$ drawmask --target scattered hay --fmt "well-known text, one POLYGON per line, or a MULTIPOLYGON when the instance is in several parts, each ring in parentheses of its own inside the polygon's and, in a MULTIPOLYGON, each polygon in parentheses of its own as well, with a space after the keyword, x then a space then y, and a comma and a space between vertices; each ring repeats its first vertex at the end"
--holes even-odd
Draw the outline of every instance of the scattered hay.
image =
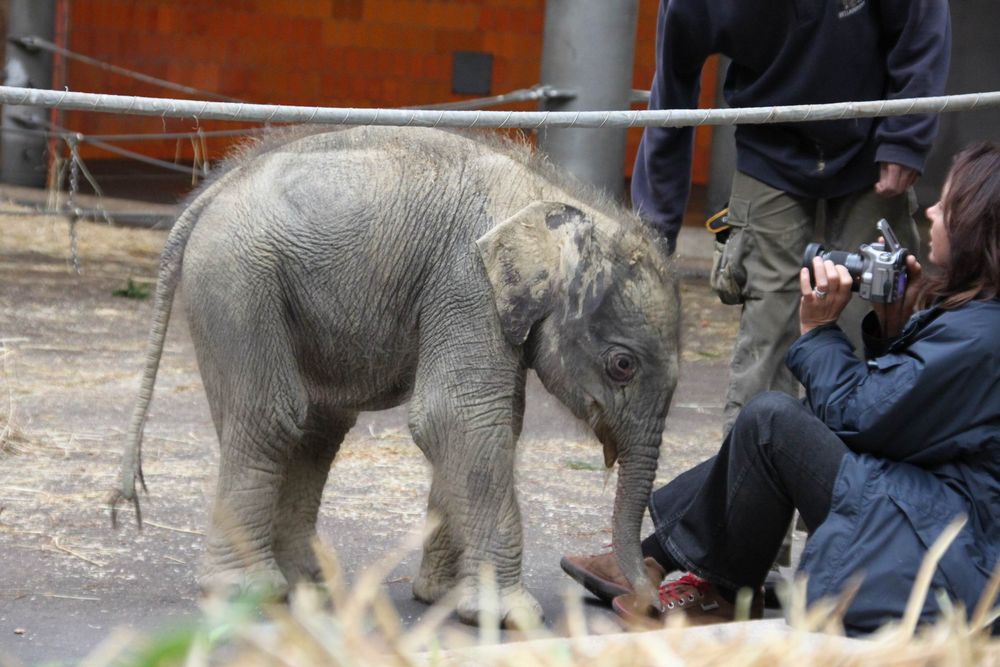
MULTIPOLYGON (((94 267, 109 263, 126 264, 143 269, 154 275, 158 260, 167 231, 144 228, 122 227, 101 222, 81 220, 78 224, 80 258, 94 267)), ((0 243, 6 252, 29 252, 40 259, 47 258, 62 258, 68 261, 71 252, 68 221, 61 216, 33 215, 24 215, 19 217, 7 216, 0 227, 0 243)), ((3 207, 28 213, 29 209, 5 203, 3 207)), ((69 271, 64 264, 60 271, 69 271)))
MULTIPOLYGON (((486 665, 556 667, 593 667, 647 665, 693 666, 740 665, 745 667, 883 665, 971 667, 1000 665, 1000 640, 987 633, 998 612, 982 602, 969 619, 964 610, 944 603, 941 619, 934 625, 918 628, 912 623, 928 592, 930 577, 918 576, 905 617, 863 640, 845 638, 841 619, 846 600, 834 600, 805 608, 805 581, 797 581, 785 597, 787 622, 777 619, 691 628, 678 618, 660 630, 626 633, 600 617, 589 628, 580 597, 567 595, 561 637, 525 618, 503 644, 495 623, 484 623, 477 633, 447 625, 457 601, 454 592, 429 608, 418 623, 406 631, 385 591, 386 579, 398 560, 391 556, 367 569, 352 590, 347 587, 335 553, 316 544, 326 584, 324 592, 315 587, 299 587, 288 606, 263 607, 270 621, 262 624, 255 600, 228 602, 209 600, 203 606, 205 616, 199 624, 145 640, 117 635, 103 644, 85 664, 96 666, 171 664, 228 666, 232 667, 349 665, 398 666, 439 665, 443 666, 486 665)), ((929 552, 922 573, 931 572, 958 529, 956 522, 929 552)), ((993 601, 1000 586, 1000 566, 982 599, 993 601)), ((489 568, 482 571, 482 590, 496 591, 489 568)), ((419 545, 421 535, 412 536, 400 549, 403 553, 419 545)), ((484 609, 483 618, 497 620, 496 610, 484 609)))
POLYGON ((5 406, 0 414, 0 459, 13 455, 23 453, 28 443, 26 436, 13 424, 14 410, 13 393, 8 379, 9 375, 9 358, 11 354, 4 341, 0 339, 0 380, 5 391, 5 406))
POLYGON ((27 437, 15 426, 10 422, 7 415, 0 415, 0 459, 21 454, 27 451, 29 442, 27 437))

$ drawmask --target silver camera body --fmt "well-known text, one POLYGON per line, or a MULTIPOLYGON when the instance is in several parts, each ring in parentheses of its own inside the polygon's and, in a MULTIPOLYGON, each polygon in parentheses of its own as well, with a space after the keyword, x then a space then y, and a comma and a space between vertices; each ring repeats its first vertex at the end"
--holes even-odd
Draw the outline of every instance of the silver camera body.
POLYGON ((857 253, 833 250, 826 252, 821 244, 813 243, 807 246, 803 259, 803 266, 809 269, 811 282, 815 285, 815 280, 812 274, 812 257, 820 256, 824 261, 828 259, 839 265, 845 266, 852 278, 852 291, 856 291, 861 298, 877 303, 891 303, 903 297, 907 282, 906 259, 911 253, 900 245, 887 220, 881 218, 876 226, 886 243, 861 244, 857 253))

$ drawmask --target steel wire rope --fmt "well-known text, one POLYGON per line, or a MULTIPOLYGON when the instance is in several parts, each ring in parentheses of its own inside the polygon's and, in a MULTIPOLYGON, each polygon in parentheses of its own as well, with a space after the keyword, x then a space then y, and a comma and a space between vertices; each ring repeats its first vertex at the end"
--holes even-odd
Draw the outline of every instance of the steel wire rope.
MULTIPOLYGON (((305 122, 340 125, 387 125, 503 128, 580 127, 678 127, 700 125, 758 124, 965 111, 1000 108, 1000 92, 995 91, 933 97, 806 105, 712 109, 685 109, 626 111, 525 112, 476 110, 475 114, 465 111, 409 109, 379 109, 293 106, 201 101, 72 92, 0 86, 0 104, 153 116, 183 118, 191 117, 240 122, 305 122)), ((88 138, 98 147, 159 166, 188 174, 190 169, 110 145, 100 139, 88 138)), ((161 133, 157 138, 206 136, 200 129, 197 133, 161 133)), ((225 130, 214 132, 215 136, 263 131, 259 127, 245 130, 225 130)), ((135 135, 108 135, 108 138, 131 138, 135 135)), ((26 129, 2 128, 6 131, 33 132, 26 129)))
POLYGON ((513 91, 492 96, 476 98, 458 101, 421 105, 409 105, 401 108, 416 110, 473 110, 485 107, 555 98, 567 99, 575 97, 575 93, 568 91, 558 90, 546 85, 538 84, 529 88, 517 89, 513 91))
POLYGON ((173 82, 116 65, 87 55, 72 51, 38 36, 27 36, 14 39, 14 43, 18 44, 28 49, 40 49, 61 55, 67 58, 122 75, 134 79, 186 94, 207 96, 221 101, 238 102, 237 98, 173 82))
MULTIPOLYGON (((67 131, 80 135, 82 144, 91 140, 112 141, 122 141, 163 140, 193 138, 203 135, 208 138, 220 137, 244 136, 268 132, 266 127, 261 127, 224 130, 208 130, 181 132, 141 133, 85 134, 71 130, 67 131)), ((49 138, 60 138, 65 133, 57 131, 9 127, 0 127, 0 133, 18 133, 33 136, 43 136, 49 138)), ((18 117, 18 122, 38 125, 35 121, 18 117)))
MULTIPOLYGON (((2 132, 10 132, 30 134, 37 136, 43 136, 63 138, 72 135, 78 143, 88 143, 108 152, 154 166, 188 175, 192 173, 192 168, 147 156, 141 153, 117 146, 97 138, 98 135, 87 135, 54 125, 49 122, 49 130, 40 129, 30 130, 26 128, 2 128, 2 132)), ((39 126, 39 122, 20 117, 18 122, 39 126)), ((177 138, 194 138, 199 136, 197 132, 180 134, 177 138)))
MULTIPOLYGON (((214 102, 162 98, 81 93, 0 86, 0 103, 100 112, 183 118, 197 116, 201 119, 226 120, 241 122, 276 122, 299 123, 309 120, 314 123, 337 125, 373 125, 377 112, 379 126, 403 125, 495 128, 499 126, 529 128, 533 127, 600 128, 609 111, 539 111, 517 112, 495 111, 461 111, 320 107, 214 102), (240 109, 239 117, 234 116, 235 106, 240 109)), ((959 95, 827 104, 731 108, 618 111, 613 118, 604 123, 605 127, 678 127, 702 124, 711 125, 781 123, 924 113, 966 111, 1000 107, 1000 91, 959 95)))
MULTIPOLYGON (((70 151, 70 183, 66 208, 32 208, 28 211, 0 210, 1 215, 54 215, 68 218, 69 226, 71 259, 75 274, 81 273, 76 222, 82 217, 95 218, 99 217, 109 224, 114 222, 107 210, 100 202, 95 209, 84 209, 76 205, 75 197, 79 189, 78 174, 82 174, 93 190, 99 202, 104 199, 104 192, 80 155, 78 148, 79 144, 88 142, 107 151, 156 166, 180 172, 186 175, 207 173, 208 165, 203 162, 200 170, 195 163, 190 168, 153 158, 119 147, 89 138, 81 133, 72 131, 50 122, 48 130, 9 127, 0 129, 6 132, 21 133, 34 136, 57 137, 64 141, 70 151)), ((145 212, 129 215, 159 219, 165 216, 158 214, 145 212)), ((57 180, 56 189, 61 191, 65 172, 61 170, 57 180)), ((195 133, 179 133, 192 138, 204 135, 200 129, 195 133)), ((37 121, 21 118, 17 121, 39 125, 37 121)))

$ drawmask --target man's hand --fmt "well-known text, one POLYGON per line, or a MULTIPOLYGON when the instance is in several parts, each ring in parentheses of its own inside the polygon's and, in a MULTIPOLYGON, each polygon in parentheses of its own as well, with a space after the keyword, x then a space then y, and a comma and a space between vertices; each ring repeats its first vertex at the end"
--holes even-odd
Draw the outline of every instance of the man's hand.
POLYGON ((892 163, 880 163, 880 177, 875 186, 875 191, 877 195, 888 198, 900 195, 915 183, 919 175, 917 171, 903 165, 892 163))
POLYGON ((812 259, 815 287, 811 287, 809 270, 803 266, 800 272, 800 287, 802 296, 800 302, 800 333, 804 334, 816 327, 835 323, 851 298, 852 279, 846 267, 834 264, 831 260, 824 261, 817 256, 812 259))

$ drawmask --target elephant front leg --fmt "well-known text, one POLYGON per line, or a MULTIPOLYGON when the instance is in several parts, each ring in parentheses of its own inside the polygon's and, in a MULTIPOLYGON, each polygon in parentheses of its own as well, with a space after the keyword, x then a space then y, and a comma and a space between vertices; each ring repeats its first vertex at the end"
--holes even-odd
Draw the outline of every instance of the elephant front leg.
POLYGON ((536 623, 542 619, 542 607, 524 587, 521 579, 523 546, 521 519, 514 484, 514 457, 513 436, 508 429, 506 434, 496 433, 492 439, 493 446, 474 447, 473 451, 481 452, 485 449, 489 454, 464 459, 455 466, 453 476, 462 492, 458 505, 466 546, 460 572, 461 593, 457 608, 458 617, 465 623, 478 624, 484 611, 484 604, 493 604, 498 619, 505 627, 520 621, 536 623), (492 572, 499 598, 495 601, 484 600, 482 594, 483 576, 492 572))
POLYGON ((413 584, 413 593, 415 598, 428 604, 436 602, 455 586, 458 576, 462 554, 462 546, 454 533, 455 527, 447 512, 447 481, 434 470, 428 504, 428 520, 436 523, 424 543, 422 559, 419 572, 413 584))
POLYGON ((436 600, 453 583, 459 588, 458 615, 463 622, 478 624, 485 604, 497 612, 501 622, 508 622, 519 612, 534 619, 541 619, 541 607, 521 583, 522 533, 514 485, 515 447, 523 413, 525 370, 517 350, 512 350, 498 332, 487 329, 488 317, 483 317, 484 328, 476 331, 465 319, 455 329, 446 331, 448 344, 442 347, 439 339, 425 341, 410 408, 410 432, 434 467, 430 508, 440 513, 445 524, 431 535, 413 592, 421 599, 436 600), (486 601, 481 593, 480 578, 487 564, 495 579, 498 598, 486 601))

